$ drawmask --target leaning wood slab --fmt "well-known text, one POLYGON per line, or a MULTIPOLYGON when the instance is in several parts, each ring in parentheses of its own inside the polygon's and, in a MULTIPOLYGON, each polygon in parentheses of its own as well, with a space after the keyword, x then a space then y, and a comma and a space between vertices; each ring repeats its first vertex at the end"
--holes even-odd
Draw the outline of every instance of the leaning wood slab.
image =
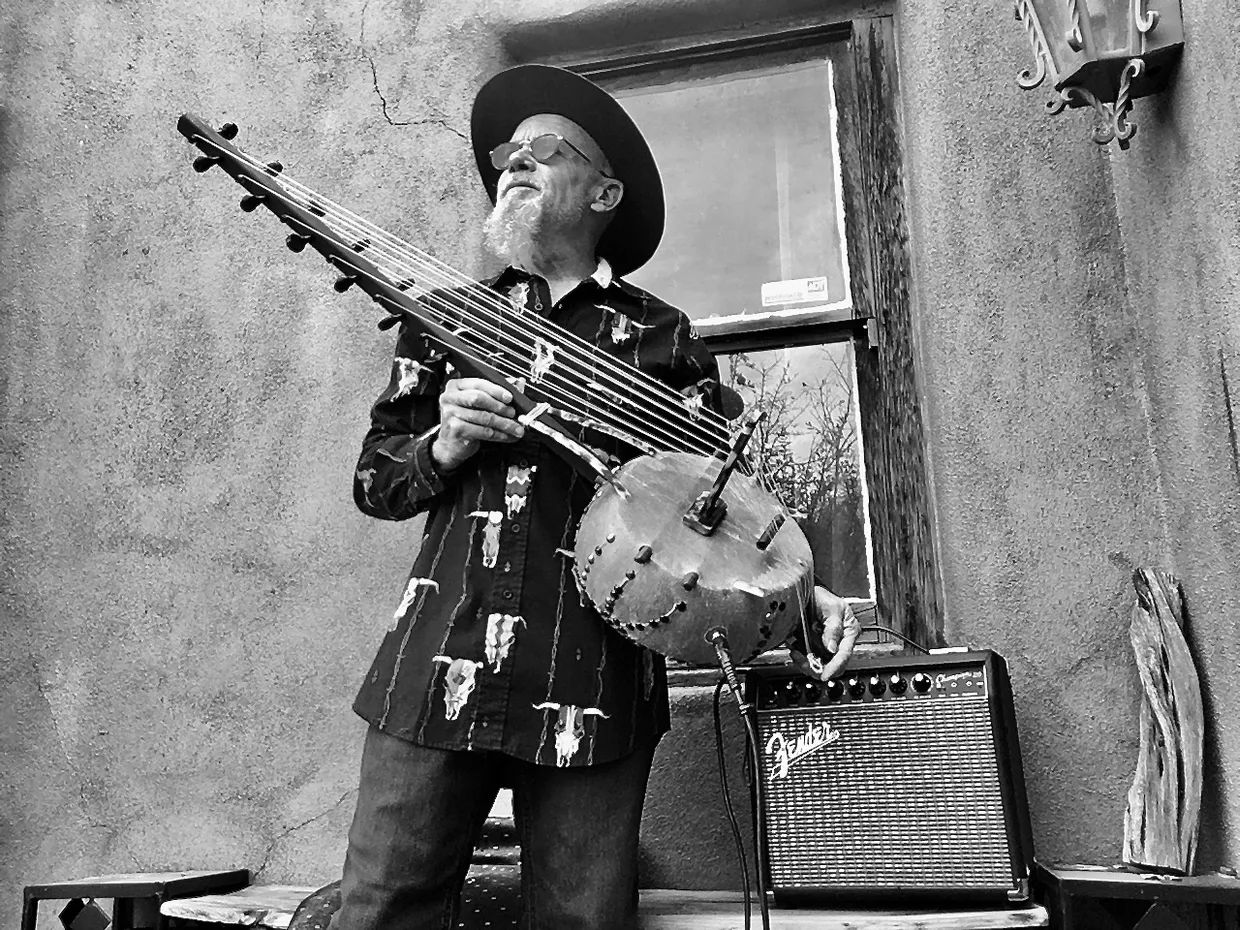
POLYGON ((1178 579, 1165 572, 1139 568, 1133 575, 1138 599, 1132 611, 1130 635, 1143 690, 1140 712, 1140 746, 1134 779, 1128 795, 1124 829, 1123 862, 1148 870, 1183 875, 1192 875, 1198 835, 1201 798, 1204 713, 1198 676, 1183 631, 1183 605, 1178 579))

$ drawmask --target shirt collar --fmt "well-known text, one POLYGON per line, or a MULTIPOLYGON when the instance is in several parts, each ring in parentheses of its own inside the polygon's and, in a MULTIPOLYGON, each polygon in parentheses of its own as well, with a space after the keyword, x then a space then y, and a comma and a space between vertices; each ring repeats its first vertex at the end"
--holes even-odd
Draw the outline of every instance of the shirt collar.
POLYGON ((602 290, 608 288, 614 280, 614 274, 610 263, 604 258, 600 258, 599 263, 597 268, 591 277, 599 286, 602 290))
MULTIPOLYGON (((592 280, 602 289, 606 289, 614 283, 620 283, 615 276, 611 264, 604 258, 600 258, 596 269, 586 280, 592 280)), ((508 265, 499 275, 483 283, 488 285, 501 287, 513 280, 528 280, 531 276, 527 273, 508 265)))

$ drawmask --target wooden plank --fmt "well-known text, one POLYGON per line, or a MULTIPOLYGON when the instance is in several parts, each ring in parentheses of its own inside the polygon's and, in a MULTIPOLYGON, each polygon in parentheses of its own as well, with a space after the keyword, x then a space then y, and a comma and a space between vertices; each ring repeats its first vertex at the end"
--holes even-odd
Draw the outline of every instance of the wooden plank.
MULTIPOLYGON (((772 908, 772 930, 969 930, 993 930, 1049 926, 1045 908, 1035 906, 1010 910, 798 909, 772 908)), ((295 908, 318 888, 313 887, 270 885, 249 888, 229 894, 204 896, 166 902, 160 910, 164 916, 234 927, 254 927, 287 930, 295 908)), ((641 930, 743 930, 743 900, 739 892, 652 890, 641 891, 641 930)), ((755 904, 754 921, 759 920, 755 904)))
POLYGON ((176 896, 211 891, 223 891, 244 887, 249 881, 248 869, 222 871, 175 871, 120 873, 91 876, 76 880, 26 885, 27 893, 41 899, 58 899, 89 896, 118 897, 176 896))
POLYGON ((217 871, 168 871, 160 872, 116 873, 97 876, 92 876, 75 880, 70 884, 91 884, 95 885, 112 884, 120 885, 143 884, 167 884, 172 882, 224 874, 217 871))
MULTIPOLYGON (((1047 911, 1039 906, 1002 910, 850 909, 771 908, 771 930, 1001 930, 1005 928, 1046 927, 1050 924, 1047 911)), ((641 930, 743 930, 743 900, 740 893, 659 890, 641 891, 641 930)), ((758 910, 754 904, 753 922, 756 927, 759 922, 758 910)))
MULTIPOLYGON (((772 909, 772 930, 970 930, 1001 930, 1005 928, 1042 927, 1049 925, 1045 909, 1035 906, 1011 910, 976 910, 940 911, 875 909, 772 909)), ((297 906, 315 891, 314 887, 268 885, 251 887, 239 892, 165 902, 160 912, 165 916, 235 927, 259 927, 286 930, 297 906)), ((743 908, 740 893, 643 890, 640 897, 643 930, 742 930, 743 908)))
POLYGON ((287 930, 296 907, 319 886, 255 885, 231 894, 210 895, 166 901, 160 909, 164 916, 236 927, 260 927, 272 930, 287 930))

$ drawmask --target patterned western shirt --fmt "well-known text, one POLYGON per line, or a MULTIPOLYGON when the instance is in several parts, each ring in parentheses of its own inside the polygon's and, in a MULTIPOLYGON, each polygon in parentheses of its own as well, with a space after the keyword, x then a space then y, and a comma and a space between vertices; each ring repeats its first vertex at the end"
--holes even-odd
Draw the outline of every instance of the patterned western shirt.
MULTIPOLYGON (((375 403, 355 476, 354 497, 362 512, 381 519, 403 520, 427 511, 421 548, 395 605, 389 629, 353 705, 356 712, 384 732, 419 744, 450 750, 496 750, 537 764, 578 766, 618 759, 642 742, 654 742, 669 726, 666 674, 662 658, 611 630, 577 591, 571 557, 577 525, 595 489, 530 431, 516 443, 486 443, 462 468, 446 476, 438 474, 428 453, 439 420, 438 397, 445 380, 445 360, 424 337, 401 325, 390 382, 375 403)), ((519 313, 538 313, 585 340, 687 394, 705 393, 704 401, 718 409, 718 366, 681 311, 615 277, 604 260, 595 273, 553 306, 545 280, 510 269, 489 283, 519 313)))

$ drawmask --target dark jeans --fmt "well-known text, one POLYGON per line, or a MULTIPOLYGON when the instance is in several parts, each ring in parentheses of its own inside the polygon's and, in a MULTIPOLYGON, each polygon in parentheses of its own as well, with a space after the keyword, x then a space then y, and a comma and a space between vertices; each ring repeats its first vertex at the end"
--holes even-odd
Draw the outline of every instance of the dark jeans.
POLYGON ((500 786, 513 788, 514 818, 521 847, 522 927, 531 930, 567 930, 575 928, 630 930, 637 926, 637 859, 640 818, 654 747, 645 748, 615 762, 575 769, 538 766, 498 754, 451 752, 417 746, 370 728, 364 745, 358 798, 341 885, 342 905, 331 926, 332 930, 431 930, 454 927, 461 891, 476 841, 500 786))

